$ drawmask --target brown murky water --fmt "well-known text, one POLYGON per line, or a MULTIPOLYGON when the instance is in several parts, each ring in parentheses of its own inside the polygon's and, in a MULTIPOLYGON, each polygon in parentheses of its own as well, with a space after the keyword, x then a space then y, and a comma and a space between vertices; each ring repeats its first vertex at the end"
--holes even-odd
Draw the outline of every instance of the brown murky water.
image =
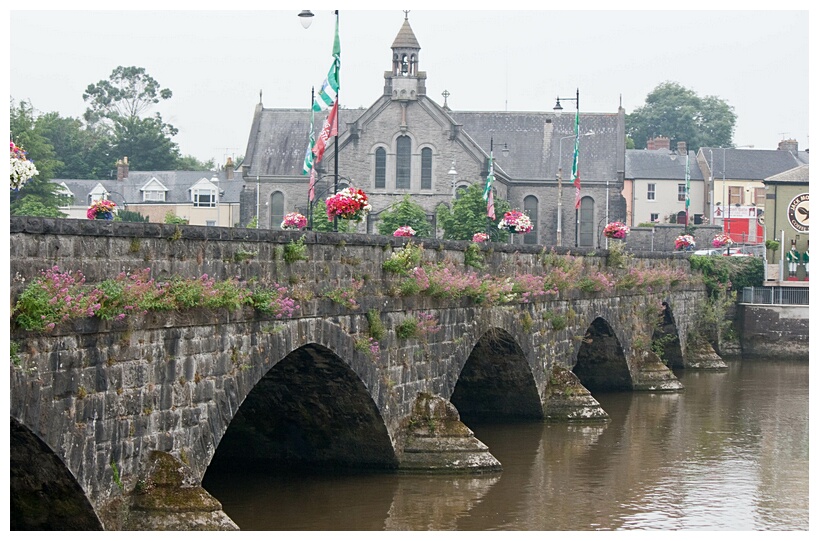
POLYGON ((470 426, 505 467, 501 474, 469 477, 387 474, 285 473, 271 477, 248 474, 209 472, 204 486, 223 503, 225 511, 244 530, 457 530, 461 531, 502 530, 809 530, 809 442, 808 363, 765 361, 730 361, 727 373, 679 372, 685 391, 678 394, 622 393, 596 396, 613 420, 598 426, 532 423, 470 426))

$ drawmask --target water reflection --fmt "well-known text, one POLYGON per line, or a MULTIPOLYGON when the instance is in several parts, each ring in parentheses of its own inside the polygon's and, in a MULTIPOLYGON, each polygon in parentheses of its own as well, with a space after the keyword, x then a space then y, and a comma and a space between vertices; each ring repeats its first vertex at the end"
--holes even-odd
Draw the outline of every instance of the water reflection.
POLYGON ((594 425, 552 424, 537 423, 469 425, 505 467, 502 474, 478 477, 386 474, 292 474, 266 478, 209 476, 206 488, 222 502, 227 513, 245 530, 698 530, 808 530, 808 363, 757 362, 728 362, 729 371, 678 373, 686 391, 674 394, 620 393, 595 396, 612 418, 609 423, 594 425))

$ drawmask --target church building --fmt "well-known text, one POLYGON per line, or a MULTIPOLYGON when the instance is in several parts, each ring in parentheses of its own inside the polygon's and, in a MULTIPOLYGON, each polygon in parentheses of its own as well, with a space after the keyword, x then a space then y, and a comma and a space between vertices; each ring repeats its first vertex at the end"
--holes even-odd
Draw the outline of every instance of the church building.
MULTIPOLYGON (((420 45, 406 16, 385 60, 384 91, 368 109, 339 109, 338 179, 334 172, 336 146, 332 138, 321 161, 316 196, 319 200, 350 184, 367 192, 373 209, 366 222, 359 225, 359 232, 376 233, 379 214, 409 194, 412 201, 425 209, 431 223, 435 225, 438 205, 451 205, 460 188, 476 183, 483 185, 488 174, 490 151, 494 158, 495 200, 504 199, 530 216, 535 228, 516 243, 590 247, 603 246, 602 230, 607 222, 626 219, 626 203, 622 195, 625 171, 625 111, 620 105, 614 113, 584 113, 578 90, 575 99, 564 100, 565 111, 453 111, 447 103, 448 93, 444 91, 442 106, 428 96, 426 90, 427 73, 421 70, 420 45), (576 112, 579 108, 579 168, 581 185, 579 210, 575 208, 575 190, 571 178, 576 112)), ((240 225, 244 226, 258 215, 258 227, 278 229, 285 213, 297 210, 308 215, 308 176, 301 174, 310 126, 311 110, 265 108, 261 102, 256 107, 241 172, 245 186, 241 194, 240 225)), ((315 124, 318 132, 325 118, 317 114, 315 124)), ((556 96, 565 89, 553 89, 556 96)))

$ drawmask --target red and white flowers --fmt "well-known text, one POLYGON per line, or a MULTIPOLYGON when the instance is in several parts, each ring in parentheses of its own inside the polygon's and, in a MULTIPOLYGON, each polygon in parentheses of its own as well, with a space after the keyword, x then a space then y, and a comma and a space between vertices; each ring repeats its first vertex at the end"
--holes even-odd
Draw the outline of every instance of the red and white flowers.
POLYGON ((282 220, 281 225, 281 229, 286 230, 300 230, 307 226, 307 218, 303 215, 297 212, 290 212, 284 216, 283 222, 282 220))
POLYGON ((724 234, 718 234, 713 238, 712 242, 712 246, 716 248, 720 248, 732 245, 733 241, 728 235, 723 233, 724 234))
POLYGON ((326 210, 328 219, 332 220, 337 217, 348 220, 361 221, 372 209, 367 196, 362 190, 354 187, 348 187, 331 196, 326 199, 326 210))
POLYGON ((625 239, 630 230, 628 226, 621 222, 616 221, 610 223, 604 228, 603 233, 605 237, 613 239, 617 239, 621 240, 625 239))
POLYGON ((675 250, 682 250, 692 248, 696 245, 695 239, 690 235, 685 234, 678 236, 675 240, 675 250))
POLYGON ((398 228, 393 234, 394 237, 412 237, 416 235, 416 231, 410 226, 405 225, 398 228))
POLYGON ((105 199, 94 201, 87 211, 87 218, 91 220, 96 219, 109 220, 113 220, 113 211, 116 206, 115 202, 105 199))
POLYGON ((511 233, 527 233, 533 230, 533 225, 529 217, 520 211, 518 210, 512 210, 505 213, 503 219, 499 222, 498 227, 500 229, 505 229, 511 233))
POLYGON ((479 232, 474 234, 472 238, 472 242, 479 243, 485 242, 489 240, 489 235, 483 232, 479 232))
POLYGON ((26 182, 39 173, 33 162, 26 157, 26 152, 12 141, 10 141, 10 188, 14 190, 19 190, 26 182))

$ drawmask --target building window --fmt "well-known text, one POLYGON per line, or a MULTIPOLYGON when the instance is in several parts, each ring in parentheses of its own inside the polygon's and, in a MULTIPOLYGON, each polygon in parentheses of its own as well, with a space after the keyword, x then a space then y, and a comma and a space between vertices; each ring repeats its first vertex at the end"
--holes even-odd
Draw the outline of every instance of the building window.
POLYGON ((281 229, 281 223, 284 218, 284 194, 278 191, 271 194, 270 209, 270 229, 276 230, 281 229))
POLYGON ((650 184, 647 184, 647 200, 651 201, 655 200, 656 192, 656 184, 652 183, 648 183, 650 184))
POLYGON ((421 189, 432 190, 432 149, 428 148, 424 148, 421 152, 421 189))
POLYGON ((143 201, 152 201, 165 202, 165 191, 159 190, 147 190, 143 192, 143 201))
POLYGON ((659 222, 659 213, 651 213, 650 216, 650 222, 655 223, 659 222))
POLYGON ((753 192, 754 194, 754 199, 752 204, 756 206, 764 206, 765 202, 766 192, 764 187, 762 188, 754 188, 753 192))
POLYGON ((744 191, 741 186, 729 186, 729 204, 734 205, 743 205, 743 195, 744 191))
POLYGON ((215 227, 216 225, 216 221, 214 220, 206 220, 206 226, 211 227, 215 227))
POLYGON ((678 201, 683 202, 686 200, 686 186, 683 182, 682 184, 678 184, 678 201))
POLYGON ((396 189, 410 189, 411 159, 411 141, 409 136, 401 136, 397 138, 396 153, 396 189))
POLYGON ((192 190, 192 201, 194 207, 216 207, 216 193, 214 189, 202 189, 198 188, 192 190))
POLYGON ((523 208, 524 212, 530 219, 534 227, 531 232, 524 234, 523 239, 524 244, 537 244, 538 230, 537 223, 538 225, 538 199, 534 196, 531 195, 524 198, 523 203, 523 208))
POLYGON ((382 147, 378 147, 375 152, 375 181, 374 188, 385 188, 386 174, 386 150, 382 147))
POLYGON ((593 247, 595 239, 594 204, 594 200, 590 196, 586 196, 581 199, 579 214, 579 219, 578 246, 593 247))

